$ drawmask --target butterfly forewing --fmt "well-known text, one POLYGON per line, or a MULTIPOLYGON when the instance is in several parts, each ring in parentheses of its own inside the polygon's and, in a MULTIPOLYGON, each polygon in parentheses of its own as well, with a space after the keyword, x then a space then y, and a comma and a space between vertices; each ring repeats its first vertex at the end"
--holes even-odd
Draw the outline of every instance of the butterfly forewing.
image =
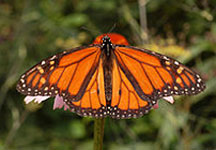
POLYGON ((202 91, 205 87, 203 82, 199 75, 192 71, 182 64, 175 60, 166 56, 144 49, 140 49, 130 46, 116 46, 114 53, 119 65, 133 86, 139 96, 144 100, 148 100, 153 101, 158 99, 162 97, 173 95, 185 95, 196 94, 202 91))
POLYGON ((88 47, 82 47, 58 54, 51 57, 42 61, 33 67, 24 74, 21 77, 17 85, 18 91, 26 95, 35 96, 39 95, 46 96, 55 96, 58 94, 63 97, 65 101, 69 100, 74 101, 78 101, 83 95, 89 83, 92 76, 95 72, 98 67, 101 52, 99 47, 95 46, 90 46, 88 47))

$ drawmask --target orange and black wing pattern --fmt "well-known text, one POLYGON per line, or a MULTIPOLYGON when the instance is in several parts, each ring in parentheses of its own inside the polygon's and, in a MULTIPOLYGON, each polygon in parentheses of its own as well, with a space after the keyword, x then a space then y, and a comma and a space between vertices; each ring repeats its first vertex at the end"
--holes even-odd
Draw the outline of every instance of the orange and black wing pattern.
POLYGON ((104 76, 103 71, 102 62, 100 59, 99 65, 96 69, 96 70, 92 76, 90 81, 88 84, 87 88, 86 88, 82 97, 79 101, 71 101, 69 98, 66 102, 70 108, 72 112, 76 112, 78 115, 83 116, 91 116, 97 118, 101 117, 105 117, 108 115, 107 112, 107 108, 105 96, 105 88, 103 82, 104 84, 104 76))
POLYGON ((137 93, 141 99, 146 100, 154 105, 158 99, 164 97, 174 95, 191 95, 199 93, 204 90, 205 86, 200 76, 196 73, 185 66, 179 62, 169 57, 159 54, 155 52, 130 46, 124 46, 118 45, 114 51, 115 57, 122 71, 130 82, 137 93))
POLYGON ((83 116, 89 115, 98 117, 97 116, 104 112, 106 105, 105 97, 104 93, 103 76, 103 69, 100 60, 101 51, 99 47, 91 45, 93 46, 81 47, 64 52, 53 56, 43 60, 39 63, 30 69, 22 75, 17 85, 17 90, 25 95, 34 96, 48 96, 53 97, 57 95, 60 95, 66 103, 70 106, 71 110, 83 116))
POLYGON ((152 102, 148 99, 142 99, 138 94, 133 86, 133 83, 129 81, 129 80, 124 72, 120 67, 120 66, 116 60, 114 58, 113 63, 112 82, 112 98, 111 103, 108 109, 109 111, 110 109, 110 116, 113 118, 121 119, 133 118, 137 118, 144 115, 144 114, 148 113, 152 106, 152 102))

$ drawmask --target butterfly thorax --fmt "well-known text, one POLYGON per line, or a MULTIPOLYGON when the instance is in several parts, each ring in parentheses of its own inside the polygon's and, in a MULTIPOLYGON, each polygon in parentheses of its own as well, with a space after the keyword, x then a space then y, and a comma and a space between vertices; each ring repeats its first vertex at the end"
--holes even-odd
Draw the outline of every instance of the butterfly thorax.
POLYGON ((113 44, 112 46, 111 40, 108 36, 104 36, 102 40, 103 44, 102 42, 102 48, 101 48, 103 52, 104 50, 106 57, 110 57, 111 53, 112 48, 113 50, 113 44))
POLYGON ((113 49, 114 49, 110 39, 108 36, 104 36, 102 40, 103 40, 102 46, 101 51, 102 49, 103 66, 104 74, 104 79, 105 93, 107 104, 109 104, 111 100, 112 96, 112 69, 113 63, 112 65, 113 53, 113 49))

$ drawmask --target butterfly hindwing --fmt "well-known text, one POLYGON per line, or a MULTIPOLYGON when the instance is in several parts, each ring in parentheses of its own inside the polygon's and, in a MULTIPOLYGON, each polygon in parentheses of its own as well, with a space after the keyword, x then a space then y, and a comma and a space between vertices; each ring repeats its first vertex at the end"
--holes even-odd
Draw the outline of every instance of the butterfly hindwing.
POLYGON ((81 116, 92 116, 97 118, 102 117, 104 117, 108 115, 106 109, 105 91, 104 84, 104 76, 103 71, 102 62, 100 61, 99 65, 96 70, 91 79, 82 97, 79 101, 75 102, 76 101, 68 101, 66 102, 72 111, 75 112, 81 116))
POLYGON ((128 79, 125 75, 123 71, 117 63, 115 59, 113 59, 112 78, 112 99, 109 110, 110 110, 110 116, 113 118, 118 118, 116 119, 123 118, 136 118, 141 116, 145 114, 146 113, 148 113, 152 105, 150 101, 145 100, 141 99, 128 79))
POLYGON ((53 97, 58 94, 63 97, 66 102, 68 99, 72 101, 78 101, 83 95, 89 83, 91 78, 95 72, 98 67, 99 63, 100 55, 101 52, 99 47, 95 46, 89 46, 87 47, 82 47, 58 54, 43 60, 32 68, 22 75, 17 85, 18 91, 26 95, 35 96, 39 95, 44 96, 49 96, 53 97))

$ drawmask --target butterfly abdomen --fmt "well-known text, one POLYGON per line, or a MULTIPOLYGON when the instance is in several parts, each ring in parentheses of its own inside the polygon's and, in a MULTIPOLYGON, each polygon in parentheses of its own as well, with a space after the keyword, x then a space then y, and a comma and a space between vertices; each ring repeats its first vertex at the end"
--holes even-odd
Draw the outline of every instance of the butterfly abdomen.
POLYGON ((110 103, 112 96, 112 81, 110 69, 109 71, 108 68, 104 68, 104 77, 105 91, 105 95, 107 103, 110 103))
POLYGON ((104 76, 104 80, 105 94, 106 100, 108 105, 110 103, 112 96, 112 65, 113 67, 112 58, 113 58, 112 47, 111 43, 104 43, 103 48, 102 46, 103 55, 102 53, 103 60, 103 64, 104 76))

